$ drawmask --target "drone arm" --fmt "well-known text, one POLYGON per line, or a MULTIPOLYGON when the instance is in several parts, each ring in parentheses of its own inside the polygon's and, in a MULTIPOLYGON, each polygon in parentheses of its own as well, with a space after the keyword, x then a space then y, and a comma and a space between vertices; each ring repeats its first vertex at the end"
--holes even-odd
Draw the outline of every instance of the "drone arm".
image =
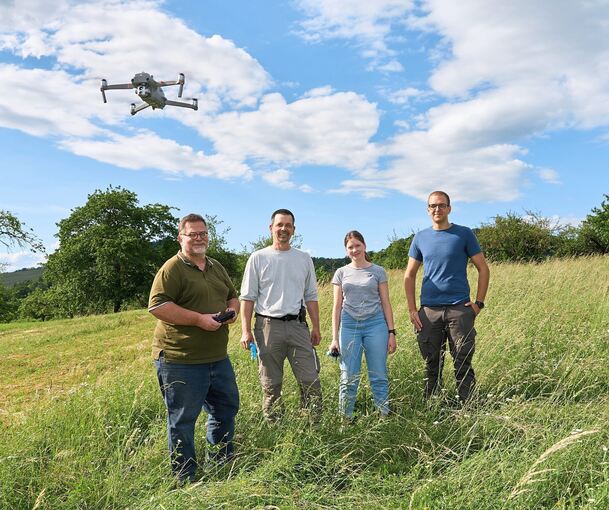
POLYGON ((127 84, 118 84, 110 85, 104 84, 105 80, 103 80, 102 83, 102 90, 108 90, 129 89, 133 89, 134 85, 129 83, 127 84))
POLYGON ((162 81, 158 82, 160 87, 175 85, 180 85, 180 87, 178 93, 178 97, 182 97, 182 94, 185 81, 185 76, 182 72, 181 74, 180 72, 178 80, 168 81, 162 81))
POLYGON ((193 109, 194 110, 198 110, 198 101, 196 98, 192 98, 192 103, 181 102, 169 100, 166 100, 166 105, 175 106, 193 109))

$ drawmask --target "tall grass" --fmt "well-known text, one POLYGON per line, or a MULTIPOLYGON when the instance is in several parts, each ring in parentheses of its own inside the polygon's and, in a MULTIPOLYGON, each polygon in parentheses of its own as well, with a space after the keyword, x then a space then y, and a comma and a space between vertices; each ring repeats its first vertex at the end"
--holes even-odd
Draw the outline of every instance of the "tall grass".
MULTIPOLYGON (((391 396, 394 413, 389 420, 380 420, 374 412, 369 388, 363 383, 357 405, 358 420, 346 428, 336 415, 339 366, 323 355, 321 373, 325 406, 323 423, 314 426, 299 412, 296 384, 291 374, 286 377, 287 414, 278 425, 268 426, 261 417, 257 368, 238 346, 239 326, 232 326, 230 355, 236 370, 243 405, 237 419, 238 458, 231 466, 201 468, 197 484, 174 489, 166 454, 165 413, 148 353, 154 320, 144 311, 45 323, 0 326, 1 382, 5 390, 0 415, 4 430, 0 438, 0 509, 77 509, 324 508, 508 509, 566 508, 609 509, 609 257, 545 262, 538 265, 494 264, 487 307, 477 321, 478 339, 474 361, 480 399, 461 409, 452 403, 454 387, 450 362, 445 368, 446 397, 427 403, 422 400, 423 365, 407 317, 400 272, 390 272, 390 289, 399 331, 397 352, 390 360, 391 396)), ((321 288, 323 351, 330 338, 331 287, 321 288)), ((203 458, 205 421, 202 415, 197 434, 203 458)))

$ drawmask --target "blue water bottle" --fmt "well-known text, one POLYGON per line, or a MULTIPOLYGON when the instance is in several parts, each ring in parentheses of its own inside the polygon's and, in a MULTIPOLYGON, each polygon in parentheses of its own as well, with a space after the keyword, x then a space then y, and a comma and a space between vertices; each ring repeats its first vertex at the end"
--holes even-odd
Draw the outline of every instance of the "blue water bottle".
POLYGON ((257 360, 257 350, 256 343, 252 341, 249 345, 250 350, 251 360, 257 360))

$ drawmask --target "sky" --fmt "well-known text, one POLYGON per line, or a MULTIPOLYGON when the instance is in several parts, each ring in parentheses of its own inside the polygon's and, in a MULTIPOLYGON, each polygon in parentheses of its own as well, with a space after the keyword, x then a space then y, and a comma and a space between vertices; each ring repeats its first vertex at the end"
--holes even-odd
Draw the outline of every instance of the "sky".
MULTIPOLYGON (((56 223, 87 202, 88 194, 117 185, 136 193, 141 204, 158 203, 173 206, 176 217, 192 212, 218 217, 229 249, 239 250, 268 233, 271 212, 281 207, 293 210, 303 248, 313 256, 342 257, 345 232, 359 229, 372 251, 386 247, 391 240, 430 226, 425 204, 429 192, 440 189, 452 196, 452 222, 475 227, 507 213, 535 212, 564 224, 578 224, 609 192, 609 0, 461 0, 264 0, 133 1, 0 0, 0 209, 12 212, 39 236, 50 253, 58 247, 56 223), (139 101, 132 90, 107 91, 108 104, 102 103, 100 80, 124 84, 142 70, 161 80, 175 80, 181 71, 186 77, 183 98, 198 97, 199 111, 170 107, 130 115, 129 104, 139 101)), ((10 270, 38 265, 45 257, 15 248, 0 251, 0 261, 10 270)), ((168 99, 177 99, 177 87, 164 88, 168 99)))

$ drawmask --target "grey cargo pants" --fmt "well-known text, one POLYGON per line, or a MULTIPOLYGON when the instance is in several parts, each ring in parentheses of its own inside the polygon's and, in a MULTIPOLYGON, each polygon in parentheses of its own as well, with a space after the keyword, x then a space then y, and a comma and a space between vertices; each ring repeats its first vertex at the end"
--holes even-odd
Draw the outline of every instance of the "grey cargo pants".
POLYGON ((476 315, 471 307, 462 304, 449 306, 433 307, 422 306, 418 312, 423 326, 421 331, 416 334, 421 354, 426 363, 426 380, 424 393, 426 398, 439 391, 441 387, 441 379, 447 340, 453 361, 459 399, 463 402, 469 398, 475 385, 475 375, 471 363, 475 348, 476 331, 474 325, 476 315))
POLYGON ((319 376, 320 364, 316 352, 311 343, 310 333, 306 322, 301 322, 297 320, 284 321, 256 316, 254 334, 259 354, 259 376, 264 395, 263 404, 263 413, 267 419, 274 420, 282 414, 283 406, 281 400, 284 361, 287 357, 300 388, 301 407, 310 409, 314 419, 319 419, 321 415, 322 398, 319 376))

